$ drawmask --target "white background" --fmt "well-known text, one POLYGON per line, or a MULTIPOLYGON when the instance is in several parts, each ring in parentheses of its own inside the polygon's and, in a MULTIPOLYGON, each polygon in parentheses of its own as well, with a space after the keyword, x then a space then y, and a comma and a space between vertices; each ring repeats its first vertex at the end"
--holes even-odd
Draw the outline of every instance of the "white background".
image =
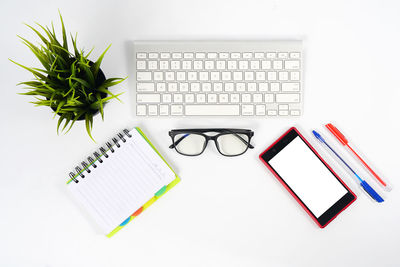
MULTIPOLYGON (((400 198, 398 193, 399 167, 399 119, 400 5, 398 1, 257 1, 253 0, 241 1, 160 1, 31 1, 3 0, 0 5, 1 96, 0 113, 1 166, 0 177, 0 266, 289 266, 400 266, 400 198), (62 12, 68 31, 78 34, 78 45, 89 51, 94 45, 93 60, 112 42, 112 46, 101 65, 107 77, 129 76, 125 45, 128 40, 165 39, 258 39, 299 37, 305 39, 305 113, 300 119, 138 119, 132 115, 128 81, 112 89, 116 92, 127 91, 122 97, 124 104, 113 101, 106 106, 104 123, 98 115, 95 119, 93 133, 98 143, 92 142, 85 133, 83 124, 76 125, 67 135, 56 135, 56 121, 48 108, 38 108, 29 103, 33 98, 16 94, 23 91, 16 83, 30 79, 31 75, 9 62, 8 57, 30 66, 39 66, 33 55, 17 40, 16 34, 35 40, 33 35, 22 22, 49 25, 51 20, 59 30, 57 8, 62 12), (77 162, 120 129, 140 125, 180 175, 182 182, 110 240, 96 233, 92 225, 66 194, 66 175, 77 162), (257 156, 290 126, 298 125, 311 141, 310 130, 317 127, 340 152, 339 145, 322 126, 333 121, 366 156, 384 178, 392 183, 394 191, 382 194, 387 201, 380 205, 372 201, 360 191, 348 174, 335 167, 358 196, 358 200, 325 229, 319 229, 262 164, 257 156), (168 130, 181 127, 246 127, 255 130, 254 149, 238 158, 226 158, 218 154, 212 144, 199 158, 184 157, 169 149, 168 130)), ((357 165, 361 175, 377 188, 377 184, 357 165)))

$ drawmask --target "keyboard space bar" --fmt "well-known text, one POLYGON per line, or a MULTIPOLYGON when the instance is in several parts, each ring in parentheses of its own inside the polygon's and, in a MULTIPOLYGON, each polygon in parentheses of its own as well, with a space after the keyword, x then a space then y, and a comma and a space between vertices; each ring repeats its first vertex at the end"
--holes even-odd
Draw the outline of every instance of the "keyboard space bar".
POLYGON ((236 116, 240 115, 240 106, 238 105, 186 105, 185 108, 185 115, 190 116, 236 116))

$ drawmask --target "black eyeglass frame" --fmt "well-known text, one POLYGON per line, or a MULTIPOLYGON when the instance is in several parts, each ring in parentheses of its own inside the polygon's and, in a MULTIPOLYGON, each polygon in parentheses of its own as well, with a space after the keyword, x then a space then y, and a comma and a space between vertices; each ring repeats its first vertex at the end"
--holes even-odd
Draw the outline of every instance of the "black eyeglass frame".
POLYGON ((172 140, 172 144, 168 147, 172 149, 174 148, 180 154, 187 156, 198 156, 202 154, 205 150, 209 141, 212 140, 215 144, 218 151, 221 155, 229 157, 233 157, 241 155, 245 153, 249 148, 253 150, 254 146, 250 144, 251 139, 254 135, 254 131, 247 129, 220 128, 207 128, 205 129, 176 129, 169 131, 169 135, 172 140), (243 139, 241 136, 237 135, 240 139, 240 140, 246 144, 246 149, 242 153, 233 155, 227 155, 222 153, 219 146, 217 139, 221 136, 229 134, 243 134, 248 137, 248 141, 243 139), (175 140, 175 136, 179 134, 195 134, 203 136, 205 139, 204 145, 201 152, 197 154, 186 154, 179 151, 176 147, 179 143, 184 137, 178 140, 175 140), (212 136, 206 135, 207 132, 216 132, 217 134, 212 136))

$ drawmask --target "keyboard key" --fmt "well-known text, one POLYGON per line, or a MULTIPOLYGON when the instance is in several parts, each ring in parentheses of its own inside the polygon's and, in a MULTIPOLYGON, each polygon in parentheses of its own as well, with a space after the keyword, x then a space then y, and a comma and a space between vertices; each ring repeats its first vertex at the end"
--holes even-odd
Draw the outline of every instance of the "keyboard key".
POLYGON ((273 103, 274 101, 274 95, 272 94, 266 94, 264 95, 265 99, 265 102, 268 103, 273 103))
POLYGON ((209 70, 214 69, 214 61, 205 61, 204 66, 206 70, 209 70))
POLYGON ((160 94, 137 94, 137 103, 159 103, 160 101, 160 94))
POLYGON ((298 52, 291 52, 290 54, 290 58, 300 58, 300 53, 298 52))
POLYGON ((262 52, 256 52, 254 57, 257 59, 265 58, 264 57, 264 53, 262 52))
POLYGON ((233 80, 238 81, 244 80, 243 79, 243 73, 241 72, 233 72, 233 80))
POLYGON ((137 62, 136 67, 139 71, 140 70, 146 69, 146 61, 137 61, 136 64, 137 62))
POLYGON ((183 101, 183 95, 181 94, 173 94, 173 102, 176 103, 182 103, 183 101))
POLYGON ((217 95, 215 94, 208 94, 207 97, 207 102, 210 103, 216 103, 217 101, 217 95))
POLYGON ((236 91, 238 92, 242 92, 246 91, 246 84, 244 83, 236 83, 236 91))
POLYGON ((191 83, 190 86, 190 90, 193 92, 199 92, 200 90, 200 83, 191 83))
POLYGON ((300 102, 300 94, 276 94, 276 102, 279 103, 296 103, 300 102))
POLYGON ((239 69, 244 70, 250 69, 249 68, 249 62, 247 61, 239 61, 239 69))
POLYGON ((206 98, 205 94, 197 94, 196 97, 196 102, 199 103, 205 103, 206 99, 206 98))
POLYGON ((199 75, 199 80, 202 81, 208 81, 209 79, 209 73, 207 72, 200 72, 199 75))
POLYGON ((277 115, 277 111, 275 110, 268 110, 267 113, 268 116, 276 116, 277 115))
POLYGON ((161 102, 166 103, 171 103, 172 101, 172 95, 170 94, 163 94, 162 97, 163 101, 161 102))
POLYGON ((173 72, 166 72, 165 75, 165 79, 168 81, 174 81, 175 79, 175 73, 173 72))
POLYGON ((187 83, 180 83, 179 86, 179 91, 182 92, 188 92, 189 90, 189 84, 187 83))
POLYGON ((262 61, 261 62, 261 68, 264 69, 271 69, 271 61, 267 60, 269 61, 264 60, 262 61))
POLYGON ((240 95, 238 94, 231 94, 230 97, 230 102, 235 103, 239 103, 240 101, 240 95))
POLYGON ((291 110, 290 113, 292 116, 299 116, 300 114, 300 110, 291 110))
POLYGON ((288 110, 279 110, 279 115, 282 116, 287 116, 289 114, 288 110))
POLYGON ((285 69, 292 70, 296 70, 300 68, 300 61, 296 60, 289 60, 285 61, 285 69))
POLYGON ((227 94, 220 94, 219 97, 219 102, 222 103, 228 103, 229 99, 229 95, 227 94))
POLYGON ((266 54, 266 58, 271 59, 275 58, 276 57, 276 53, 271 52, 267 52, 266 54))
POLYGON ((224 105, 218 104, 220 105, 186 105, 185 108, 185 115, 192 115, 199 116, 197 115, 212 116, 236 116, 240 115, 240 106, 238 105, 224 105))
POLYGON ((250 67, 252 70, 256 70, 260 69, 260 62, 258 61, 251 61, 250 63, 250 67))
POLYGON ((151 70, 156 70, 158 67, 157 61, 153 60, 149 60, 151 61, 148 61, 148 68, 151 70))
POLYGON ((148 115, 153 116, 159 115, 158 114, 158 110, 157 105, 149 105, 148 108, 148 115))
POLYGON ((265 72, 256 72, 256 80, 260 81, 264 81, 266 80, 266 76, 265 72))
POLYGON ((279 60, 275 60, 274 62, 273 60, 273 69, 282 69, 283 67, 283 61, 279 60))
POLYGON ((137 81, 151 81, 151 72, 138 72, 136 73, 137 81))
POLYGON ((170 53, 161 53, 160 56, 162 59, 166 59, 170 58, 170 53))
POLYGON ((231 72, 222 72, 222 80, 225 81, 230 81, 232 77, 231 76, 231 72))
POLYGON ((197 60, 193 62, 193 67, 195 70, 199 70, 203 69, 203 61, 197 60))
POLYGON ((217 57, 217 53, 211 52, 213 53, 207 53, 207 58, 212 59, 218 58, 217 57))
POLYGON ((211 90, 211 83, 204 83, 200 86, 202 87, 202 91, 205 92, 210 92, 211 90))
POLYGON ((279 92, 280 90, 280 84, 278 83, 272 83, 270 84, 271 92, 279 92))
POLYGON ((214 83, 213 85, 213 89, 215 92, 219 92, 223 91, 223 84, 221 83, 214 83))
POLYGON ((195 53, 195 58, 198 59, 204 59, 206 56, 206 54, 204 53, 195 53))
POLYGON ((171 69, 176 70, 180 69, 180 61, 172 60, 170 64, 171 64, 171 69))
POLYGON ((226 92, 230 92, 234 91, 234 84, 232 83, 225 83, 225 88, 224 88, 226 92))
POLYGON ((248 59, 252 58, 252 53, 248 52, 244 53, 242 55, 243 58, 248 59))
POLYGON ((139 59, 146 59, 147 56, 146 53, 136 53, 136 58, 139 59))
POLYGON ((294 71, 290 73, 290 80, 292 80, 296 81, 300 80, 300 72, 296 71, 294 71))
POLYGON ((267 78, 269 81, 273 81, 277 79, 277 73, 275 72, 268 72, 267 77, 267 78))
POLYGON ((278 76, 280 81, 284 81, 288 80, 288 76, 289 76, 288 72, 282 71, 280 72, 279 72, 278 76))
POLYGON ((216 68, 219 70, 224 70, 226 67, 226 62, 224 61, 220 61, 220 60, 216 62, 216 68))
POLYGON ((247 89, 249 92, 253 92, 257 91, 257 84, 252 82, 247 84, 247 89))
POLYGON ((192 53, 184 53, 183 57, 187 59, 193 59, 194 58, 194 54, 192 53))
POLYGON ((168 91, 171 92, 176 92, 178 91, 178 87, 177 83, 168 83, 168 91))
POLYGON ((136 115, 141 116, 145 116, 147 114, 146 111, 146 105, 137 105, 136 110, 136 115))
POLYGON ((188 103, 194 103, 194 98, 195 100, 194 94, 186 94, 185 97, 185 102, 188 103))
POLYGON ((169 62, 164 60, 163 60, 159 62, 160 66, 160 69, 163 70, 168 70, 169 68, 169 62))
POLYGON ((285 104, 286 105, 279 105, 278 108, 280 110, 288 110, 289 109, 289 105, 285 104))
POLYGON ((259 103, 263 102, 263 98, 262 94, 254 94, 253 97, 253 102, 255 103, 259 103))
POLYGON ((210 72, 210 79, 213 81, 219 81, 220 79, 220 73, 218 72, 210 72))
POLYGON ((244 74, 245 80, 249 81, 254 80, 254 72, 245 72, 244 74))
POLYGON ((197 72, 188 72, 187 74, 189 82, 190 81, 196 81, 197 79, 197 72))
POLYGON ((241 114, 246 116, 250 116, 254 115, 254 106, 252 105, 243 105, 242 104, 241 109, 242 107, 241 114))
POLYGON ((282 83, 282 91, 285 92, 296 92, 300 90, 300 84, 298 83, 282 83))
POLYGON ((185 81, 186 79, 186 72, 178 72, 177 71, 176 76, 177 81, 185 81))
POLYGON ((228 70, 236 70, 237 68, 237 61, 228 61, 228 70))
POLYGON ((191 70, 192 68, 192 62, 190 61, 182 61, 182 69, 187 70, 191 70))
POLYGON ((251 95, 249 94, 242 94, 242 103, 250 103, 251 101, 251 95))
POLYGON ((150 59, 157 59, 158 57, 158 53, 149 53, 148 55, 150 59))
POLYGON ((155 86, 154 83, 137 83, 137 92, 151 92, 155 90, 155 86))
POLYGON ((183 58, 182 57, 182 53, 172 53, 172 58, 177 59, 183 58))
POLYGON ((159 108, 159 113, 161 116, 165 116, 169 115, 169 106, 167 105, 160 105, 159 108))
POLYGON ((171 105, 171 115, 176 116, 183 115, 183 106, 181 105, 171 105))
POLYGON ((283 59, 287 59, 289 56, 287 52, 279 52, 278 54, 278 58, 283 59))
POLYGON ((269 88, 268 83, 259 83, 259 91, 263 92, 268 91, 268 86, 269 88))
POLYGON ((154 80, 157 81, 162 81, 163 79, 163 73, 161 72, 155 72, 153 73, 154 77, 154 80))
POLYGON ((234 52, 236 53, 232 53, 230 54, 232 59, 239 59, 240 57, 240 53, 234 52))
POLYGON ((166 84, 164 83, 157 83, 156 87, 158 92, 162 92, 166 91, 166 84))
POLYGON ((265 105, 256 105, 256 115, 259 116, 264 116, 266 114, 265 105))
POLYGON ((223 53, 219 53, 219 58, 221 59, 225 59, 229 58, 229 53, 225 52, 221 52, 223 53))

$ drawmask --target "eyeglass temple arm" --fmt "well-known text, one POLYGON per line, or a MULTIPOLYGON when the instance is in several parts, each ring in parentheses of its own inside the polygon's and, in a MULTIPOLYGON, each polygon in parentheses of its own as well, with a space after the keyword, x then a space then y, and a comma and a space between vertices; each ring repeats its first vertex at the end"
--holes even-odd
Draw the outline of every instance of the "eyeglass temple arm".
POLYGON ((228 130, 225 131, 232 133, 230 134, 233 134, 239 138, 239 140, 241 140, 244 144, 249 145, 247 146, 252 149, 255 147, 249 143, 251 142, 246 141, 246 140, 236 133, 232 131, 228 130))
POLYGON ((171 148, 171 149, 176 147, 181 141, 189 135, 189 133, 188 133, 184 135, 177 140, 172 144, 168 147, 171 148))

